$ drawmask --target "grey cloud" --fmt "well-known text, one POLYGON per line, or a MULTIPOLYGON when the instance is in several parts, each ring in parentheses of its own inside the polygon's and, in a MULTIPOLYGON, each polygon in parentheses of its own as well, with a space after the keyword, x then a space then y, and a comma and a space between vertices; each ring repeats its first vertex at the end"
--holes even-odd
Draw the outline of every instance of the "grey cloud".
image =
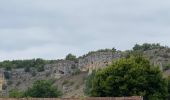
POLYGON ((168 39, 170 30, 170 5, 169 7, 170 1, 166 0, 163 1, 159 0, 140 0, 142 1, 134 0, 69 0, 27 0, 5 0, 0 2, 0 51, 1 59, 13 59, 37 57, 49 58, 63 58, 66 54, 71 52, 80 55, 87 52, 91 50, 96 50, 102 48, 110 48, 115 47, 122 50, 129 49, 136 43, 151 42, 149 43, 156 42, 163 44, 170 45, 170 40, 168 39))

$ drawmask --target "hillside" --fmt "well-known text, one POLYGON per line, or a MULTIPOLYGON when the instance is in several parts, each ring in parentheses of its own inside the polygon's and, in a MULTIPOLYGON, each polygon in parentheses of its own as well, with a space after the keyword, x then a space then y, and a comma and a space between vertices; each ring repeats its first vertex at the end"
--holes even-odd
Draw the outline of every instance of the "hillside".
POLYGON ((40 59, 26 60, 22 60, 8 61, 0 62, 1 81, 2 86, 1 87, 3 96, 4 95, 8 95, 8 91, 12 89, 26 90, 27 88, 32 86, 33 82, 37 80, 44 79, 53 81, 55 86, 59 86, 57 87, 64 93, 63 97, 77 97, 84 96, 83 90, 84 88, 85 80, 88 75, 88 73, 91 73, 93 69, 94 70, 101 69, 108 65, 113 61, 120 59, 118 58, 127 57, 131 55, 142 54, 143 54, 149 59, 152 64, 159 66, 162 71, 165 72, 166 75, 170 75, 170 48, 163 46, 158 45, 160 44, 145 44, 141 45, 135 45, 133 49, 133 50, 122 51, 118 51, 114 49, 104 49, 92 52, 90 52, 87 54, 77 58, 71 55, 66 57, 66 59, 58 60, 44 60, 40 59))

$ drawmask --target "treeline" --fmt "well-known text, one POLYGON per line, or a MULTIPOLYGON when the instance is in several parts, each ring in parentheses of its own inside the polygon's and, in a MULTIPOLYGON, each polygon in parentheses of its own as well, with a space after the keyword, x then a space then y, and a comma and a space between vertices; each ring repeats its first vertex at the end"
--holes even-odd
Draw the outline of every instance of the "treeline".
POLYGON ((151 43, 153 44, 147 43, 145 43, 141 45, 140 44, 136 44, 133 48, 134 51, 141 50, 143 51, 155 49, 159 49, 166 48, 166 46, 162 46, 158 43, 151 43))
POLYGON ((19 60, 7 61, 9 60, 1 62, 0 63, 0 68, 5 68, 5 70, 9 70, 8 71, 12 69, 19 68, 25 68, 25 72, 26 70, 27 72, 31 69, 29 68, 36 68, 38 72, 39 71, 43 71, 44 69, 44 65, 50 63, 54 62, 53 61, 45 60, 38 58, 38 59, 24 60, 19 60))

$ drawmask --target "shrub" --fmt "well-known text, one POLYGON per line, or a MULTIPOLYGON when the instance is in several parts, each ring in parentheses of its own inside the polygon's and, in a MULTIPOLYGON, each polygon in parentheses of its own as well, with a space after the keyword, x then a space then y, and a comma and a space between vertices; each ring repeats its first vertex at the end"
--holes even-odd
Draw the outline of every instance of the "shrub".
POLYGON ((125 59, 123 58, 118 61, 114 62, 108 67, 100 71, 97 71, 93 78, 89 78, 92 79, 87 81, 92 84, 87 85, 87 89, 90 89, 89 94, 90 96, 99 97, 116 96, 143 96, 144 98, 144 100, 166 100, 168 93, 168 85, 166 80, 163 76, 161 72, 158 67, 151 66, 149 62, 149 61, 142 57, 131 57, 127 59, 125 59), (91 89, 89 88, 90 86, 91 88, 91 89))
POLYGON ((70 53, 70 54, 67 55, 65 59, 68 60, 73 61, 77 61, 77 60, 76 56, 70 53))
POLYGON ((58 89, 57 87, 54 87, 52 83, 50 82, 52 81, 43 80, 39 80, 37 81, 33 84, 32 88, 29 88, 24 94, 25 97, 29 97, 40 98, 51 98, 60 97, 62 94, 58 89))

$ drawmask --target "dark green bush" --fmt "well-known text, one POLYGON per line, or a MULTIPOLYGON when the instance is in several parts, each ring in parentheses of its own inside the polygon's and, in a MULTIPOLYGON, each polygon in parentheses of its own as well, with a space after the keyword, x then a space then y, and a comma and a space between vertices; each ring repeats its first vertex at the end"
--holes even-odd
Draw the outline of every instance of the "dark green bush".
POLYGON ((118 61, 114 62, 108 67, 102 70, 96 72, 96 74, 90 78, 89 77, 88 83, 86 86, 89 95, 95 97, 109 97, 107 96, 115 97, 134 96, 143 96, 144 98, 144 100, 166 100, 168 93, 168 87, 167 80, 163 77, 162 73, 159 69, 158 67, 151 66, 149 62, 149 61, 142 57, 138 56, 139 57, 131 57, 127 59, 121 59, 118 61))

